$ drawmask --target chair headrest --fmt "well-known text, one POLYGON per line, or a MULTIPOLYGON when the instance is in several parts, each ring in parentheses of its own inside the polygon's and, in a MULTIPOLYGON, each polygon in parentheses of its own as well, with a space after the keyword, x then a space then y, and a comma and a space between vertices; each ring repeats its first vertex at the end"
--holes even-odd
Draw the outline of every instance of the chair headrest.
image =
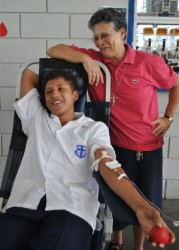
POLYGON ((86 72, 84 69, 82 64, 80 63, 71 63, 60 59, 48 58, 40 58, 39 65, 39 74, 40 90, 41 92, 43 79, 46 73, 53 70, 57 70, 59 69, 66 70, 70 71, 75 78, 76 78, 79 88, 79 93, 81 97, 83 95, 87 93, 88 77, 86 72))

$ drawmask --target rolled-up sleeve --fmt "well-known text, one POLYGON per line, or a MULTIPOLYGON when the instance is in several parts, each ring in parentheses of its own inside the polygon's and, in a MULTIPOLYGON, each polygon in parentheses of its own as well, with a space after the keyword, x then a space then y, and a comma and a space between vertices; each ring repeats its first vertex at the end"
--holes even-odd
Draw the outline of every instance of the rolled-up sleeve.
POLYGON ((95 126, 93 132, 93 134, 90 140, 90 146, 91 144, 90 151, 90 159, 91 163, 93 163, 95 159, 94 160, 94 155, 95 151, 99 148, 106 148, 106 149, 109 153, 112 158, 112 159, 116 159, 116 155, 114 150, 112 146, 111 145, 109 133, 109 129, 108 128, 104 123, 100 122, 97 122, 95 126))

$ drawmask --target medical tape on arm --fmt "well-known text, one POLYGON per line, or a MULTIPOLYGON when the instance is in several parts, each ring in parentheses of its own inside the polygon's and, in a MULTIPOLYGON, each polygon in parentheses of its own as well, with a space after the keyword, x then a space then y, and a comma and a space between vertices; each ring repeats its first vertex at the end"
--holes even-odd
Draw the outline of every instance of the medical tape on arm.
POLYGON ((124 177, 126 177, 126 174, 124 173, 120 173, 119 169, 117 169, 121 167, 121 165, 117 160, 113 160, 115 161, 107 162, 105 163, 107 167, 114 170, 119 176, 118 175, 118 180, 120 180, 124 177))
MULTIPOLYGON (((118 168, 122 167, 121 166, 121 165, 117 160, 113 160, 114 161, 106 162, 105 165, 112 170, 114 170, 119 176, 118 175, 118 180, 120 180, 127 175, 124 173, 121 174, 118 168)), ((97 172, 98 170, 99 172, 99 164, 102 159, 106 158, 110 158, 112 159, 111 156, 109 156, 107 151, 103 151, 100 153, 102 153, 101 157, 95 160, 92 165, 91 168, 92 172, 93 170, 97 172)))
POLYGON ((107 151, 103 151, 100 153, 102 153, 101 157, 95 160, 93 163, 91 167, 92 172, 93 170, 97 172, 98 170, 99 172, 99 164, 102 159, 107 158, 111 158, 112 160, 111 156, 109 156, 107 151))

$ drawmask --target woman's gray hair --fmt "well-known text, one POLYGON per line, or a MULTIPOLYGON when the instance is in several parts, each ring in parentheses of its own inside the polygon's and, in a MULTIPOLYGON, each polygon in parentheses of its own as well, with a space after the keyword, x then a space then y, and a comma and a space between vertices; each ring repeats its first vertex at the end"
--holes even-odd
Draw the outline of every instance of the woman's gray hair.
POLYGON ((127 33, 127 24, 126 20, 121 13, 116 10, 113 8, 103 8, 105 9, 101 9, 93 14, 88 23, 88 28, 92 30, 95 25, 101 23, 101 22, 108 23, 112 24, 115 31, 119 31, 122 28, 124 28, 127 33))

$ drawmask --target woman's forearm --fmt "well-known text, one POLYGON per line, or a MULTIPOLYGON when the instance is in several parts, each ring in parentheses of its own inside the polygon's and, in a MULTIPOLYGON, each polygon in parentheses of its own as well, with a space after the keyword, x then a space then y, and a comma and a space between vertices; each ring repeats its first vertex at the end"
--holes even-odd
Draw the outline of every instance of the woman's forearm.
POLYGON ((58 44, 60 45, 57 45, 48 49, 47 52, 48 56, 50 56, 52 58, 56 58, 61 59, 74 63, 84 63, 86 60, 91 59, 89 56, 83 53, 72 49, 67 45, 63 44, 58 44))
POLYGON ((84 68, 88 75, 88 81, 91 85, 92 84, 96 83, 97 86, 100 81, 103 82, 103 75, 97 63, 88 55, 82 52, 74 50, 67 45, 63 44, 58 44, 60 45, 57 45, 48 49, 47 54, 52 58, 56 58, 60 59, 73 63, 82 63, 84 68))
POLYGON ((169 116, 174 117, 177 107, 179 104, 179 79, 178 77, 176 85, 170 90, 169 95, 169 101, 167 107, 165 111, 165 114, 169 116))

